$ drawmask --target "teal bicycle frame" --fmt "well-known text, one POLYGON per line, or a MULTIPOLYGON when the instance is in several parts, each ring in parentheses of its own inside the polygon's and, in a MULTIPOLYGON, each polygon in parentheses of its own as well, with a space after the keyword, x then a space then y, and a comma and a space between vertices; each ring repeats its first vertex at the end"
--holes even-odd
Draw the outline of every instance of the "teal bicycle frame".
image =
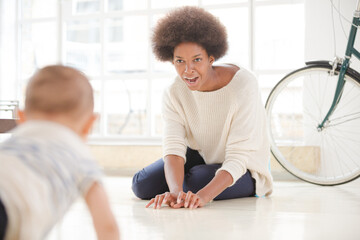
MULTIPOLYGON (((354 44, 357 31, 357 27, 360 26, 360 0, 357 0, 357 7, 354 13, 350 32, 349 36, 344 60, 341 64, 341 68, 340 68, 338 81, 336 89, 334 98, 331 106, 328 112, 322 122, 317 127, 318 131, 322 131, 326 126, 325 124, 327 123, 329 118, 332 114, 336 108, 341 98, 341 97, 345 83, 345 79, 344 78, 350 64, 350 60, 353 55, 360 60, 360 52, 354 48, 354 44)), ((336 69, 337 65, 335 61, 333 69, 336 69)))

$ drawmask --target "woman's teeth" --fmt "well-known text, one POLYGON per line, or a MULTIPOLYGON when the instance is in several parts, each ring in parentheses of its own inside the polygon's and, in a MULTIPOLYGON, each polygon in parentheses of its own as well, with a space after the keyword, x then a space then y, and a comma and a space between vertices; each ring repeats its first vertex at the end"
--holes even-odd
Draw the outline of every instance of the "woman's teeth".
POLYGON ((194 83, 197 79, 197 77, 193 77, 195 78, 184 78, 191 83, 194 83))

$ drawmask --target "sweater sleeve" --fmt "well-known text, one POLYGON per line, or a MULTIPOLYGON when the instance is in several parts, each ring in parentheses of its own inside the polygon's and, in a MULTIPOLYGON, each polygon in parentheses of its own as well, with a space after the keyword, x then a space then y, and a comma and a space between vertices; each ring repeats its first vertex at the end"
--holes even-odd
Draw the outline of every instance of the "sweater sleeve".
POLYGON ((233 182, 231 186, 242 176, 247 172, 247 165, 252 159, 257 150, 261 147, 262 140, 261 115, 259 112, 262 106, 256 79, 251 79, 247 85, 240 92, 236 93, 235 99, 236 103, 234 108, 234 112, 227 140, 225 152, 225 159, 221 168, 217 171, 224 170, 230 173, 233 179, 233 182))
POLYGON ((182 157, 186 162, 186 148, 187 148, 185 140, 186 133, 184 125, 184 121, 181 117, 179 111, 181 107, 180 103, 175 101, 174 97, 170 95, 171 92, 169 88, 168 90, 164 92, 163 99, 163 104, 162 111, 164 127, 163 136, 163 157, 170 155, 176 155, 182 157))

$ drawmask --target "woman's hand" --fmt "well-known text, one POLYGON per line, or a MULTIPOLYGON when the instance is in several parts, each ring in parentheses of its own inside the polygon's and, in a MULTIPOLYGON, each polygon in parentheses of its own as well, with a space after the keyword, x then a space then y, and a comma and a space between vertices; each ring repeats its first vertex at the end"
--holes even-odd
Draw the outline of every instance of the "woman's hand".
POLYGON ((186 208, 193 209, 204 206, 208 201, 206 201, 203 197, 198 194, 192 193, 193 192, 189 191, 186 193, 182 191, 177 195, 173 193, 168 192, 155 196, 155 198, 152 198, 146 206, 146 208, 150 207, 154 203, 153 208, 156 209, 160 209, 162 204, 167 204, 169 207, 177 209, 182 207, 186 208))
POLYGON ((166 192, 167 193, 157 195, 156 197, 150 200, 150 202, 145 206, 148 207, 154 204, 154 209, 159 209, 163 203, 168 205, 172 208, 179 208, 183 207, 192 209, 204 206, 204 205, 210 201, 218 195, 228 187, 230 186, 233 180, 231 175, 227 171, 221 170, 207 185, 196 193, 196 194, 189 191, 186 193, 180 190, 178 194, 174 193, 166 192))
POLYGON ((178 195, 177 202, 179 204, 181 203, 185 209, 186 208, 194 209, 199 207, 203 207, 208 201, 203 197, 197 193, 193 193, 190 191, 186 192, 188 193, 182 192, 181 191, 178 195))
POLYGON ((183 206, 183 203, 178 204, 177 202, 178 198, 178 195, 173 193, 168 192, 164 192, 166 193, 160 194, 155 196, 155 198, 152 198, 146 206, 146 208, 150 207, 153 203, 154 204, 153 208, 156 209, 160 209, 162 204, 166 204, 171 207, 174 208, 179 208, 183 206))

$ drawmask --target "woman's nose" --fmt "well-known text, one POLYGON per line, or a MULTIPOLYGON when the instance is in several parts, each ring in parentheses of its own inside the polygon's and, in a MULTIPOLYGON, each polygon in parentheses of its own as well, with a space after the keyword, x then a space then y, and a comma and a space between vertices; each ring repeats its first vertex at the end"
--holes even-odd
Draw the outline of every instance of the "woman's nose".
POLYGON ((193 68, 192 64, 186 64, 185 71, 187 73, 192 73, 193 72, 193 68))

